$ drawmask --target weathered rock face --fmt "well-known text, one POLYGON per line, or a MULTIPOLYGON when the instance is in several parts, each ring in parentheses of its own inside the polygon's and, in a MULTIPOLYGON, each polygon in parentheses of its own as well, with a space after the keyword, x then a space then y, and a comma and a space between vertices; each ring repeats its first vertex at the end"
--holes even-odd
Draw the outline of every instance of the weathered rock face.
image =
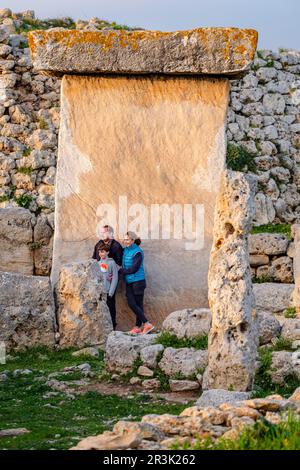
POLYGON ((281 332, 281 326, 278 320, 271 313, 267 312, 260 312, 257 314, 258 328, 259 344, 262 345, 269 343, 273 339, 279 336, 281 332))
POLYGON ((227 389, 232 386, 234 390, 246 391, 251 389, 254 376, 257 344, 257 332, 255 302, 252 288, 248 249, 248 237, 254 210, 254 198, 255 184, 252 178, 240 173, 226 170, 223 175, 221 188, 216 207, 214 231, 214 239, 210 262, 209 277, 209 300, 212 317, 212 326, 209 336, 209 364, 204 374, 203 381, 203 389, 220 388, 227 389))
POLYGON ((15 350, 43 345, 53 347, 55 343, 55 336, 56 322, 54 308, 54 301, 51 289, 49 278, 36 276, 27 276, 19 274, 0 272, 0 341, 4 341, 7 351, 15 350))
POLYGON ((207 335, 210 329, 211 323, 211 315, 209 309, 199 308, 201 309, 186 309, 179 311, 172 312, 164 321, 162 326, 162 330, 168 331, 170 333, 176 335, 179 339, 186 338, 193 338, 199 336, 207 335))
POLYGON ((150 335, 141 335, 133 336, 117 331, 109 335, 107 340, 106 347, 105 362, 106 368, 110 371, 127 372, 131 370, 142 349, 148 347, 155 342, 157 335, 152 334, 150 335))
POLYGON ((234 75, 248 69, 255 53, 257 42, 257 32, 250 29, 243 30, 236 28, 200 28, 195 30, 171 32, 149 31, 99 31, 95 32, 77 31, 34 31, 29 34, 29 44, 33 58, 34 65, 37 70, 62 73, 101 73, 105 72, 114 73, 176 73, 234 75))
POLYGON ((21 208, 7 208, 5 209, 0 209, 0 234, 1 246, 0 267, 0 271, 15 272, 29 275, 33 273, 33 251, 31 246, 33 239, 32 219, 34 219, 33 215, 29 210, 21 208))
POLYGON ((64 347, 76 346, 80 348, 86 346, 99 344, 105 342, 109 333, 113 330, 110 314, 106 302, 106 296, 102 290, 102 277, 98 263, 94 261, 84 263, 75 263, 63 266, 60 273, 59 283, 57 293, 58 305, 59 303, 58 317, 60 337, 60 345, 64 347))
POLYGON ((258 310, 267 311, 273 313, 282 312, 287 308, 292 305, 292 297, 294 289, 294 284, 263 283, 261 284, 254 284, 253 289, 256 301, 256 306, 258 310))
MULTIPOLYGON (((150 320, 159 325, 168 313, 188 306, 194 308, 207 305, 207 275, 212 235, 213 210, 225 157, 224 125, 228 98, 228 81, 224 79, 206 79, 179 77, 158 77, 154 79, 147 77, 96 77, 64 76, 62 83, 62 100, 59 153, 56 181, 56 222, 52 273, 51 278, 55 285, 60 265, 73 261, 87 260, 91 256, 98 234, 99 227, 106 221, 115 228, 116 238, 123 238, 130 216, 143 221, 134 229, 141 234, 148 285, 145 294, 145 311, 150 320), (174 231, 175 217, 172 208, 174 204, 182 211, 179 217, 179 225, 183 228, 184 204, 192 203, 195 223, 195 202, 204 209, 204 221, 199 217, 198 229, 200 234, 204 226, 203 243, 196 244, 182 232, 182 238, 174 231), (170 229, 169 234, 164 221, 170 208, 170 229), (155 222, 159 228, 159 233, 153 233, 155 222), (153 213, 159 204, 157 220, 153 213), (180 260, 180 277, 178 273, 178 256, 180 260), (167 237, 161 240, 162 229, 167 237), (105 120, 99 119, 99 115, 105 115, 105 120), (122 171, 120 171, 120 157, 122 161, 122 171)), ((123 294, 117 297, 118 311, 118 327, 127 329, 132 326, 133 313, 128 309, 123 294)))
POLYGON ((160 369, 169 377, 173 377, 179 374, 184 378, 188 378, 198 373, 203 371, 207 365, 207 361, 208 355, 206 350, 198 350, 191 348, 182 348, 176 349, 171 347, 167 347, 164 351, 162 358, 159 364, 160 369))
POLYGON ((249 254, 255 254, 259 253, 267 255, 281 255, 286 253, 289 242, 288 238, 284 235, 280 234, 263 233, 261 234, 251 234, 249 237, 249 254))
POLYGON ((213 389, 209 390, 204 390, 200 397, 197 401, 197 407, 205 407, 218 406, 224 403, 232 404, 238 401, 243 400, 250 398, 251 393, 243 392, 230 391, 222 389, 213 389))
POLYGON ((270 373, 271 377, 273 383, 283 385, 285 384, 285 379, 289 378, 292 376, 296 377, 299 381, 300 377, 300 351, 292 352, 282 351, 272 352, 272 361, 270 369, 270 373))

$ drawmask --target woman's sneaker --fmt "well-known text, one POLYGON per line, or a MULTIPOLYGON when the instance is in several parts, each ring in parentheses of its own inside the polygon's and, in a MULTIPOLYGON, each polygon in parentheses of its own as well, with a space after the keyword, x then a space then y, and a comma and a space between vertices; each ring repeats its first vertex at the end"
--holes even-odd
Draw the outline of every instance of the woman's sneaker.
POLYGON ((133 329, 129 331, 129 334, 135 335, 139 334, 143 333, 142 332, 141 328, 137 327, 133 327, 135 328, 131 328, 133 329))
POLYGON ((147 334, 153 330, 154 330, 155 326, 150 323, 149 322, 145 324, 144 325, 144 329, 143 327, 142 335, 147 334))

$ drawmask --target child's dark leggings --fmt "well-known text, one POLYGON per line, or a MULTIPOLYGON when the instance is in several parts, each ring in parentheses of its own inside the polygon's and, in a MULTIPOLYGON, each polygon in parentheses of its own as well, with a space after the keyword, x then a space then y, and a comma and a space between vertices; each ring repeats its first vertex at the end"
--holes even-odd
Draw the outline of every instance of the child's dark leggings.
POLYGON ((116 293, 113 293, 115 294, 111 297, 110 298, 107 294, 107 303, 110 313, 114 331, 115 329, 117 324, 116 321, 116 293))
POLYGON ((136 326, 139 327, 144 323, 148 321, 146 317, 145 317, 143 304, 144 296, 144 292, 146 285, 145 280, 140 280, 142 281, 137 281, 126 285, 126 295, 129 308, 135 313, 136 317, 136 326))

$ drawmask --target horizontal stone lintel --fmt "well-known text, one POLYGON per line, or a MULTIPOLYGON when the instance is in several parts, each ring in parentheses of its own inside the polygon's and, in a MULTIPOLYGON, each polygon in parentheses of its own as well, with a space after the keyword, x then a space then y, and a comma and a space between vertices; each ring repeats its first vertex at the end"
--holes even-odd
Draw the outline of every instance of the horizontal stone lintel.
POLYGON ((212 27, 176 32, 107 30, 96 32, 92 31, 68 30, 58 28, 45 31, 36 30, 29 33, 29 45, 35 69, 52 75, 75 74, 154 74, 209 75, 233 78, 243 75, 249 68, 254 57, 257 44, 258 34, 254 29, 248 29, 212 27))

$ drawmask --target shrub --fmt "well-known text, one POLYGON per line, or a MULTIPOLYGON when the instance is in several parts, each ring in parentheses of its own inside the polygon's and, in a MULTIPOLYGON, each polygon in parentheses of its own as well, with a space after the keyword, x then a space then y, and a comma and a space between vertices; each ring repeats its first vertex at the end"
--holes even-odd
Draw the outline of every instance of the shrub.
POLYGON ((285 318, 296 318, 296 308, 294 307, 288 307, 288 308, 284 310, 284 314, 285 318))

